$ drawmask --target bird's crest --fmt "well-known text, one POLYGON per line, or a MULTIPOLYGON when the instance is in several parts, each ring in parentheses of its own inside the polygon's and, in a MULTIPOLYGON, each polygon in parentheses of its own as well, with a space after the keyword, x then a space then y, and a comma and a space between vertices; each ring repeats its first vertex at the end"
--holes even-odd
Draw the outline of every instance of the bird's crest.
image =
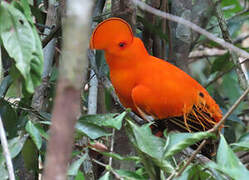
POLYGON ((93 49, 104 49, 111 45, 113 45, 113 43, 117 43, 120 41, 124 40, 129 43, 130 42, 133 40, 133 33, 131 28, 129 24, 124 20, 123 19, 114 17, 115 18, 110 18, 104 21, 99 24, 98 25, 93 32, 90 41, 90 48, 93 49))

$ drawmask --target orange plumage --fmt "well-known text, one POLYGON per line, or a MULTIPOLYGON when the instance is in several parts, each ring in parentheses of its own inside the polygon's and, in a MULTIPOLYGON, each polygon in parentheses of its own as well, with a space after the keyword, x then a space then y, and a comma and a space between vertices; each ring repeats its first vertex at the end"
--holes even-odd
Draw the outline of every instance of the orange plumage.
POLYGON ((222 114, 220 108, 204 88, 196 81, 183 71, 167 62, 150 55, 147 52, 142 41, 138 38, 133 36, 131 28, 127 22, 119 18, 111 18, 104 21, 98 25, 91 36, 90 45, 91 49, 99 49, 104 50, 106 59, 110 69, 110 75, 111 81, 121 102, 126 108, 130 108, 146 120, 146 114, 160 120, 165 119, 182 128, 189 131, 203 131, 211 128, 222 118, 222 114))

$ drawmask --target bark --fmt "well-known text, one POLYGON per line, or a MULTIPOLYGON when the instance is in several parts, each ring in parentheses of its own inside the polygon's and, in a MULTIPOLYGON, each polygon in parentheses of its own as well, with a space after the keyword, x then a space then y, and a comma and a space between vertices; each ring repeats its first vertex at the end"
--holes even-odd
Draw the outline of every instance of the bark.
MULTIPOLYGON (((187 27, 181 24, 176 23, 171 21, 170 26, 171 30, 172 52, 170 59, 169 57, 170 62, 176 65, 182 69, 187 72, 189 71, 187 66, 188 62, 188 56, 193 47, 198 39, 200 35, 197 33, 191 30, 187 27)), ((204 0, 173 0, 175 1, 171 1, 171 13, 175 15, 179 16, 194 23, 203 28, 206 26, 213 14, 213 10, 212 1, 210 0, 202 1, 204 0)))
POLYGON ((43 179, 46 180, 66 180, 67 167, 71 156, 74 128, 77 118, 80 113, 80 92, 82 81, 82 75, 85 83, 88 65, 87 57, 88 39, 90 27, 90 18, 93 1, 83 1, 71 0, 67 2, 66 16, 63 21, 63 48, 61 62, 59 69, 59 78, 56 92, 56 96, 52 116, 52 124, 50 130, 50 138, 48 145, 46 157, 44 174, 43 179))
POLYGON ((136 8, 132 2, 131 0, 112 0, 112 5, 111 10, 112 12, 112 16, 117 17, 119 17, 127 21, 131 26, 134 33, 136 32, 136 8))
MULTIPOLYGON (((112 0, 112 16, 120 17, 121 18, 127 21, 131 26, 134 34, 136 33, 136 9, 133 3, 129 0, 123 1, 125 0, 112 0)), ((129 142, 128 138, 123 128, 122 127, 121 131, 119 131, 115 133, 113 150, 117 153, 123 155, 132 155, 136 154, 134 149, 129 142)), ((113 159, 113 167, 117 169, 121 168, 124 169, 131 170, 131 171, 135 170, 135 163, 131 162, 129 163, 121 161, 116 161, 118 160, 113 159)), ((115 106, 112 106, 112 108, 111 112, 115 112, 116 110, 115 106)))

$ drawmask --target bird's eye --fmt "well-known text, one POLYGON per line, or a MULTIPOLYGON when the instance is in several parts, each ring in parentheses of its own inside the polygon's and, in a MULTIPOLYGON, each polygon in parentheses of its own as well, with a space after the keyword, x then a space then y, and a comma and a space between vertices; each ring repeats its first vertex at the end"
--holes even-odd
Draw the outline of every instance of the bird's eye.
POLYGON ((126 45, 125 42, 120 42, 119 44, 119 48, 120 46, 121 48, 125 46, 126 45))

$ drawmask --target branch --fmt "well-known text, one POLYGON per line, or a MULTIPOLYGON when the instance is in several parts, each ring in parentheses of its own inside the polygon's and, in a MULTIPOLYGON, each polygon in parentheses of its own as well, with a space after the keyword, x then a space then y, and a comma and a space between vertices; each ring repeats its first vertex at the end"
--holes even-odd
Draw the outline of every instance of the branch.
POLYGON ((11 159, 11 157, 10 152, 8 148, 8 144, 4 128, 1 116, 0 117, 0 135, 1 143, 3 150, 3 154, 5 158, 7 166, 9 177, 10 180, 15 180, 15 178, 13 166, 11 159))
POLYGON ((164 12, 161 11, 151 7, 144 3, 138 0, 132 0, 134 3, 142 9, 144 10, 152 13, 163 18, 169 19, 170 20, 184 25, 201 34, 205 36, 213 41, 230 50, 236 53, 241 56, 248 58, 249 58, 249 53, 237 47, 232 44, 227 42, 222 39, 215 36, 204 29, 201 28, 195 24, 180 17, 164 12))
POLYGON ((67 2, 66 16, 64 16, 63 29, 63 47, 62 56, 59 68, 59 77, 57 85, 56 94, 52 115, 52 124, 50 128, 50 138, 47 149, 44 174, 43 177, 44 180, 67 180, 67 168, 71 155, 74 137, 73 137, 75 125, 79 114, 80 114, 80 93, 82 78, 86 79, 87 75, 88 63, 87 57, 88 39, 90 28, 90 20, 93 1, 86 1, 82 2, 77 0, 71 0, 67 2))
POLYGON ((60 24, 58 25, 51 30, 48 36, 45 36, 47 37, 43 39, 42 42, 42 47, 44 48, 54 37, 59 31, 61 29, 61 25, 60 24))
POLYGON ((92 161, 104 167, 105 167, 105 169, 112 173, 115 177, 115 178, 119 180, 123 180, 125 178, 120 177, 119 174, 118 174, 113 170, 111 166, 105 164, 96 160, 97 159, 92 159, 92 161))
MULTIPOLYGON (((219 122, 219 123, 216 124, 212 129, 208 130, 208 132, 213 133, 220 129, 220 128, 223 124, 224 122, 231 114, 241 102, 246 96, 249 92, 249 86, 247 89, 238 99, 232 106, 219 122)), ((208 141, 204 140, 198 147, 193 154, 188 160, 186 163, 179 171, 176 175, 177 177, 181 175, 181 174, 187 167, 192 161, 195 157, 200 151, 206 143, 208 141)), ((173 175, 172 178, 174 177, 173 175)), ((167 179, 170 180, 172 179, 167 179)))
MULTIPOLYGON (((222 34, 223 37, 227 42, 232 43, 232 40, 230 36, 226 22, 224 16, 223 16, 220 4, 221 3, 217 0, 215 0, 214 3, 216 16, 218 20, 218 21, 222 34)), ((238 77, 240 87, 244 90, 247 88, 247 84, 248 84, 244 73, 243 72, 241 66, 238 66, 238 68, 236 68, 236 72, 238 77)), ((231 55, 231 57, 235 65, 239 64, 240 63, 237 55, 232 50, 231 55)))
POLYGON ((245 60, 236 65, 235 65, 229 69, 216 76, 214 79, 207 83, 204 87, 206 88, 219 79, 227 73, 228 73, 233 70, 233 69, 238 67, 238 66, 243 64, 249 60, 249 59, 245 59, 245 60))
POLYGON ((237 107, 241 102, 247 95, 249 92, 249 86, 244 92, 231 107, 219 122, 219 123, 216 124, 213 128, 208 131, 210 132, 214 132, 216 131, 222 126, 225 121, 232 113, 237 107))

